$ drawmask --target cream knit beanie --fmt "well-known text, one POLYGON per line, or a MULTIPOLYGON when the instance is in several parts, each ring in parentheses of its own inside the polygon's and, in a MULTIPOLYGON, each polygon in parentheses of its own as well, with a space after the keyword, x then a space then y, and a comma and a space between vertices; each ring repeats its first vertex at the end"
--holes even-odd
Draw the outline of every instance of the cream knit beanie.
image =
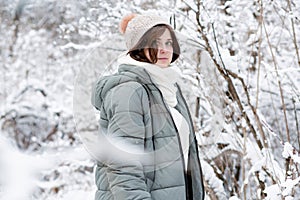
POLYGON ((120 25, 120 32, 124 35, 126 43, 128 50, 131 50, 138 42, 141 38, 148 30, 156 25, 161 24, 170 25, 167 20, 159 16, 151 14, 145 15, 133 14, 129 14, 122 19, 120 25))

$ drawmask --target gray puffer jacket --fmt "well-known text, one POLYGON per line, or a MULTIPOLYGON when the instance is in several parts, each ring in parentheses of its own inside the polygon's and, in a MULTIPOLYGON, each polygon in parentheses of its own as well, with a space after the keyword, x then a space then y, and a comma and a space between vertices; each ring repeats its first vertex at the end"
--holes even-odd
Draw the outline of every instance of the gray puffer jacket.
POLYGON ((121 162, 116 161, 108 163, 99 161, 95 173, 96 184, 98 189, 95 198, 97 200, 200 200, 204 199, 204 191, 201 167, 198 154, 197 144, 190 114, 186 103, 178 86, 177 98, 178 102, 176 108, 188 122, 190 130, 190 140, 188 164, 188 168, 186 172, 184 161, 179 135, 169 110, 164 101, 161 93, 157 86, 152 82, 150 77, 146 70, 141 67, 130 65, 121 65, 116 74, 109 76, 100 78, 94 86, 92 97, 92 103, 100 112, 100 122, 101 133, 118 138, 137 149, 143 149, 144 151, 153 153, 151 157, 153 162, 146 164, 142 161, 131 159, 125 160, 121 162))

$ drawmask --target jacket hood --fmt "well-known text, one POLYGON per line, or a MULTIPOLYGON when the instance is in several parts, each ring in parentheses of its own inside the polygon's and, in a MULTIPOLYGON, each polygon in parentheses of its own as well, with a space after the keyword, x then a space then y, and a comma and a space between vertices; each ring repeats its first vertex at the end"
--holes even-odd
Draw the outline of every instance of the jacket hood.
POLYGON ((95 84, 92 90, 92 93, 91 98, 92 104, 96 109, 100 110, 103 100, 108 92, 109 91, 120 84, 133 81, 142 83, 146 84, 148 83, 152 83, 152 81, 149 74, 148 73, 144 68, 132 65, 125 64, 121 64, 118 69, 118 72, 112 75, 106 76, 101 77, 95 84))

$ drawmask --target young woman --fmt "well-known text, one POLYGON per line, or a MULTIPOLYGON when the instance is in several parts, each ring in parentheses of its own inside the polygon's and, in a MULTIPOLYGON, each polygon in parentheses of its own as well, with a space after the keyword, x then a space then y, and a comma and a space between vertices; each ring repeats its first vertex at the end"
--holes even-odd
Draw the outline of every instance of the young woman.
POLYGON ((133 14, 123 18, 120 24, 120 31, 124 34, 128 52, 117 61, 120 63, 117 74, 100 78, 93 88, 92 103, 100 112, 100 121, 101 135, 109 139, 108 149, 99 161, 96 170, 96 178, 97 190, 95 200, 199 200, 204 199, 204 191, 201 167, 198 152, 198 147, 189 110, 177 82, 180 76, 177 67, 170 65, 180 56, 180 48, 173 29, 165 20, 158 16, 152 15, 139 15, 133 14))

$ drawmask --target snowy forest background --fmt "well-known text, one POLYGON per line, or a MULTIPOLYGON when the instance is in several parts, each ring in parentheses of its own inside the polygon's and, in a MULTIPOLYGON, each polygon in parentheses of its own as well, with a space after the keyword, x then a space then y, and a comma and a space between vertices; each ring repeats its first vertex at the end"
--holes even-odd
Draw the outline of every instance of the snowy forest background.
POLYGON ((31 199, 93 199, 95 190, 93 170, 95 162, 87 152, 79 136, 97 133, 97 125, 94 113, 90 119, 82 120, 81 111, 91 111, 89 97, 91 84, 100 74, 111 73, 114 69, 114 60, 125 48, 118 30, 118 24, 123 16, 132 12, 151 11, 168 18, 180 36, 183 54, 177 63, 181 66, 183 74, 183 89, 188 101, 194 119, 205 181, 206 199, 248 199, 300 199, 300 159, 299 155, 300 143, 300 18, 300 0, 176 0, 172 1, 134 0, 89 0, 85 1, 67 0, 0 0, 0 89, 0 199, 20 200, 31 199))

